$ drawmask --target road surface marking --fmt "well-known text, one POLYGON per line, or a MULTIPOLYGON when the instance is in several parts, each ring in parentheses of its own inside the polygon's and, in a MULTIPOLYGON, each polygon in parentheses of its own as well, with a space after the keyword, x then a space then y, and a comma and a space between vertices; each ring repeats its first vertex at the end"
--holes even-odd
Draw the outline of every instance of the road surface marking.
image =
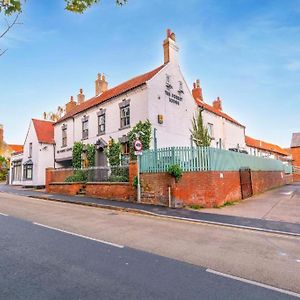
POLYGON ((288 192, 282 192, 279 194, 284 195, 290 195, 294 192, 292 191, 288 192))
POLYGON ((71 232, 67 231, 57 228, 56 228, 42 224, 33 222, 34 225, 37 225, 45 228, 54 230, 62 232, 68 234, 72 235, 86 239, 94 241, 105 244, 119 248, 124 248, 124 246, 122 245, 117 244, 106 241, 93 238, 86 236, 71 232))
POLYGON ((0 213, 0 215, 8 217, 7 216, 9 215, 2 213, 0 213))
POLYGON ((272 290, 277 292, 282 293, 296 297, 300 298, 300 294, 295 292, 290 291, 278 288, 265 284, 254 281, 239 277, 224 273, 219 272, 211 269, 206 269, 206 272, 221 276, 226 277, 231 279, 240 281, 246 283, 258 286, 264 288, 272 290))

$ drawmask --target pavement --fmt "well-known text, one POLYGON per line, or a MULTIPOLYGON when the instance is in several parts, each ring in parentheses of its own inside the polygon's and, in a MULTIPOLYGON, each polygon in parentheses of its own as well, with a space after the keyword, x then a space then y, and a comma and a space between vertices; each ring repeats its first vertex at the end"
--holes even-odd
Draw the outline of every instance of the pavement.
POLYGON ((295 299, 300 297, 300 267, 299 238, 295 237, 224 227, 193 223, 110 210, 59 202, 53 202, 4 193, 0 193, 0 299, 164 299, 295 299))
POLYGON ((274 190, 269 193, 263 194, 251 200, 244 200, 235 206, 216 209, 203 210, 199 211, 179 208, 175 209, 159 206, 136 203, 137 202, 125 202, 79 196, 70 196, 54 194, 48 194, 44 191, 39 191, 0 184, 0 192, 3 192, 49 200, 102 207, 106 208, 136 212, 155 216, 178 219, 188 221, 207 223, 226 226, 230 226, 261 231, 265 231, 282 234, 295 235, 300 236, 300 224, 299 220, 300 208, 300 184, 292 184, 274 190), (263 217, 269 209, 277 205, 277 209, 273 216, 279 214, 279 220, 267 219, 263 217), (285 208, 285 214, 280 214, 280 206, 285 208), (294 205, 291 207, 286 203, 290 200, 294 205), (291 218, 288 212, 296 215, 291 218), (290 220, 298 222, 298 223, 289 222, 290 220), (283 218, 284 215, 289 217, 283 218), (264 205, 265 201, 268 205, 264 205), (260 198, 265 197, 265 199, 260 198))

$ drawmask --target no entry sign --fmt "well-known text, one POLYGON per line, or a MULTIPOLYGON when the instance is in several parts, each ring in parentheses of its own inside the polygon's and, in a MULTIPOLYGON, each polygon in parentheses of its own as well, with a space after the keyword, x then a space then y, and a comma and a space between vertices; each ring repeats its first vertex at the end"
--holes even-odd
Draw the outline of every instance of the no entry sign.
POLYGON ((134 143, 134 147, 135 151, 141 151, 143 147, 142 142, 139 140, 135 140, 134 143))

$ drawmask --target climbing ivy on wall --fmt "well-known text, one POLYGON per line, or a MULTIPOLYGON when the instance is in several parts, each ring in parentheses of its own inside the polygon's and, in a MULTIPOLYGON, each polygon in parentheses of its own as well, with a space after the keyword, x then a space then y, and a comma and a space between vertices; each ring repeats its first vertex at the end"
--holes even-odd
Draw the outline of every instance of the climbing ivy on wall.
POLYGON ((83 144, 80 142, 75 142, 73 146, 72 159, 72 163, 74 168, 79 169, 81 168, 82 164, 82 158, 83 144))
POLYGON ((150 147, 152 128, 152 126, 149 120, 143 121, 145 122, 140 121, 137 123, 127 135, 129 140, 130 150, 130 154, 132 158, 135 158, 134 152, 134 148, 133 144, 136 138, 137 133, 139 136, 139 138, 143 145, 143 150, 148 150, 150 147))
POLYGON ((95 166, 95 151, 96 153, 95 146, 92 144, 87 144, 86 147, 83 143, 79 142, 75 142, 73 148, 72 157, 73 167, 77 169, 80 169, 82 166, 82 154, 85 150, 86 152, 88 163, 88 167, 91 167, 95 166))
POLYGON ((87 152, 88 166, 90 167, 94 167, 95 165, 95 156, 96 150, 94 145, 92 144, 88 144, 87 147, 87 152))
POLYGON ((121 161, 121 146, 119 142, 115 142, 115 140, 111 138, 109 142, 108 146, 105 152, 106 155, 111 166, 119 166, 121 161))

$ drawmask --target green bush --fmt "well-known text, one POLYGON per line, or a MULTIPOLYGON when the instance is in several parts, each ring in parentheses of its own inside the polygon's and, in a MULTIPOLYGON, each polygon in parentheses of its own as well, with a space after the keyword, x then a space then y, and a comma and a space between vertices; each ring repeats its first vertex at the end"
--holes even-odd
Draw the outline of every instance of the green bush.
POLYGON ((128 178, 124 176, 118 175, 111 175, 109 178, 109 182, 128 182, 128 178))
POLYGON ((183 171, 179 165, 175 164, 170 166, 169 165, 168 172, 169 174, 175 178, 175 182, 178 182, 181 177, 182 177, 182 173, 183 171))
POLYGON ((81 170, 76 170, 74 174, 70 176, 65 179, 65 182, 86 182, 87 180, 87 173, 85 171, 81 170))
POLYGON ((137 190, 138 184, 138 177, 136 176, 134 176, 133 181, 133 185, 137 190))

